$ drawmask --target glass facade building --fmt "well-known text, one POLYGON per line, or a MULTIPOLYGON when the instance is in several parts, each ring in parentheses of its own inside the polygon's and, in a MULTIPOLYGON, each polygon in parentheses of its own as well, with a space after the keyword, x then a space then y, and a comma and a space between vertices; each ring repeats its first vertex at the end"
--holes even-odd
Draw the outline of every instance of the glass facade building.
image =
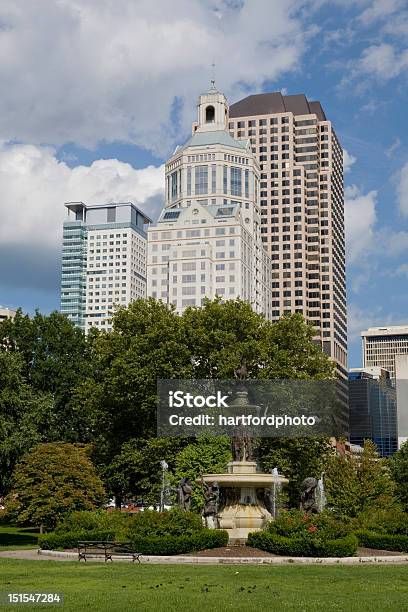
POLYGON ((396 391, 392 384, 389 373, 381 368, 374 367, 365 369, 352 369, 349 374, 349 401, 350 443, 363 446, 365 439, 371 439, 376 445, 381 457, 389 456, 397 450, 397 406, 396 391))
POLYGON ((81 202, 66 203, 69 218, 64 222, 63 229, 61 284, 61 311, 76 325, 87 332, 91 326, 107 330, 111 329, 111 320, 115 307, 119 305, 123 306, 138 298, 146 296, 146 233, 144 226, 151 221, 132 202, 124 203, 88 206, 81 202))

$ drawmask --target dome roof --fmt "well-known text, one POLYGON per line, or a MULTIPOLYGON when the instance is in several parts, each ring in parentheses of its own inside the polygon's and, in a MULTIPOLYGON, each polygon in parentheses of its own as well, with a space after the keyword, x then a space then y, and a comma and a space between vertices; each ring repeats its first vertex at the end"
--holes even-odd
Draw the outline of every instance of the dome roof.
POLYGON ((191 147, 201 147, 209 145, 222 145, 243 150, 247 150, 247 140, 237 140, 230 136, 228 132, 224 130, 219 130, 215 131, 209 131, 195 132, 191 138, 182 146, 182 150, 191 147))

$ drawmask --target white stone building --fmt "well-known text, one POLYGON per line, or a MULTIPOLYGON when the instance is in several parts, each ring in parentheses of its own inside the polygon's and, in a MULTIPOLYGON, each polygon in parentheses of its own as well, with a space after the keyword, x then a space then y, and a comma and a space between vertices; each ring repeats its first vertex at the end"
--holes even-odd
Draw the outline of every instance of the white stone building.
POLYGON ((103 205, 87 205, 81 202, 71 202, 66 204, 68 215, 63 227, 62 269, 61 282, 61 310, 68 318, 87 332, 92 326, 107 331, 111 329, 111 318, 116 306, 126 306, 136 298, 146 298, 146 233, 144 227, 150 220, 132 203, 114 203, 103 205))
POLYGON ((259 165, 251 150, 250 142, 232 138, 228 132, 228 106, 225 96, 214 88, 199 97, 197 123, 193 123, 193 135, 183 147, 178 147, 166 164, 166 178, 165 205, 156 225, 148 228, 148 250, 147 261, 148 295, 175 305, 177 311, 182 312, 187 306, 200 306, 205 297, 212 298, 219 296, 225 300, 239 297, 249 302, 255 311, 271 317, 271 268, 270 259, 262 243, 260 231, 259 186, 259 165))

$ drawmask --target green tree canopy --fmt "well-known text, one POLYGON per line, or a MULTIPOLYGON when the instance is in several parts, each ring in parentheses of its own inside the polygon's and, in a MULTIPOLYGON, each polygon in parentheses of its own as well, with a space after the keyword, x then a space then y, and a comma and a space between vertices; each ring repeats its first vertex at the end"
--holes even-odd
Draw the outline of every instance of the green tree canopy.
POLYGON ((277 466, 279 472, 289 479, 288 492, 290 505, 296 508, 300 505, 301 484, 304 479, 311 476, 318 479, 324 471, 326 463, 332 452, 332 448, 327 437, 311 436, 311 437, 281 438, 261 438, 257 450, 257 458, 264 471, 270 471, 277 466))
POLYGON ((70 322, 67 317, 58 312, 54 312, 49 315, 43 315, 38 312, 32 318, 18 310, 14 319, 7 319, 0 324, 0 351, 19 354, 21 361, 21 374, 34 391, 51 394, 54 405, 54 417, 50 423, 49 439, 60 439, 75 441, 87 439, 89 426, 84 412, 77 413, 71 405, 72 391, 85 378, 89 364, 89 348, 92 344, 86 340, 84 333, 70 322))
POLYGON ((396 453, 389 458, 389 463, 392 477, 396 484, 396 494, 399 500, 406 511, 408 511, 408 442, 407 440, 396 453))
POLYGON ((123 444, 121 450, 103 470, 103 476, 108 491, 115 496, 118 507, 124 499, 135 498, 142 498, 146 503, 154 505, 159 504, 162 481, 162 471, 160 461, 166 460, 170 471, 174 469, 179 451, 189 443, 189 439, 181 438, 151 438, 146 440, 138 438, 129 440, 123 444))
MULTIPOLYGON (((109 486, 116 491, 136 490, 134 474, 139 474, 142 481, 139 456, 145 440, 155 438, 156 431, 157 379, 191 379, 210 378, 223 379, 234 378, 236 370, 245 362, 249 379, 291 378, 300 379, 322 379, 334 377, 334 365, 313 341, 313 328, 307 325, 299 314, 289 315, 274 324, 252 310, 248 303, 238 299, 224 302, 205 299, 202 308, 188 308, 180 317, 172 307, 150 298, 136 301, 125 308, 120 308, 113 317, 113 332, 100 334, 91 342, 89 376, 75 391, 73 406, 77 412, 92 416, 92 430, 97 449, 96 461, 109 479, 109 486), (131 440, 131 447, 124 446, 131 440)), ((168 460, 169 456, 159 457, 168 460)))
POLYGON ((52 398, 49 394, 36 391, 26 381, 23 374, 24 368, 23 361, 19 353, 0 351, 0 494, 5 494, 9 490, 11 482, 11 476, 16 463, 22 455, 34 446, 45 439, 49 421, 53 413, 53 403, 52 398))
POLYGON ((334 455, 330 457, 326 467, 325 477, 327 498, 328 504, 338 515, 348 517, 356 517, 362 512, 374 508, 388 508, 396 503, 395 492, 395 486, 391 478, 389 469, 385 461, 380 459, 373 442, 366 439, 363 452, 359 455, 334 455))
POLYGON ((90 377, 77 388, 75 396, 75 407, 77 411, 84 409, 87 414, 92 414, 94 433, 98 442, 100 454, 105 464, 110 463, 113 456, 121 452, 122 445, 132 438, 147 439, 156 435, 157 379, 188 378, 192 376, 191 358, 185 339, 180 317, 169 306, 150 298, 146 300, 137 300, 125 308, 120 308, 114 317, 113 332, 101 334, 94 340, 91 352, 90 377))
POLYGON ((179 452, 175 458, 174 467, 174 483, 179 482, 182 478, 187 477, 193 485, 193 496, 192 494, 193 507, 197 510, 201 510, 203 505, 202 485, 197 480, 203 474, 221 473, 225 472, 228 462, 232 460, 230 438, 223 436, 212 437, 208 436, 203 436, 198 438, 192 443, 188 445, 179 452))
POLYGON ((40 444, 24 456, 16 467, 13 477, 13 489, 6 499, 6 511, 19 523, 52 528, 66 515, 76 510, 91 510, 100 506, 105 501, 106 497, 102 482, 89 458, 87 446, 62 443, 40 444))

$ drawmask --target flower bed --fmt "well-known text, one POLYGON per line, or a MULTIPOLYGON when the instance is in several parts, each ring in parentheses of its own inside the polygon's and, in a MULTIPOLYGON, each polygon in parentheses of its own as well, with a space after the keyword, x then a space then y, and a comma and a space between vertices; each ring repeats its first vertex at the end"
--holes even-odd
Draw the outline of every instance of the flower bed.
POLYGON ((358 541, 355 535, 350 532, 350 528, 326 513, 318 515, 311 515, 295 510, 284 512, 275 522, 271 522, 266 529, 249 535, 247 545, 255 547, 278 555, 314 557, 340 557, 353 556, 357 549, 358 541))

